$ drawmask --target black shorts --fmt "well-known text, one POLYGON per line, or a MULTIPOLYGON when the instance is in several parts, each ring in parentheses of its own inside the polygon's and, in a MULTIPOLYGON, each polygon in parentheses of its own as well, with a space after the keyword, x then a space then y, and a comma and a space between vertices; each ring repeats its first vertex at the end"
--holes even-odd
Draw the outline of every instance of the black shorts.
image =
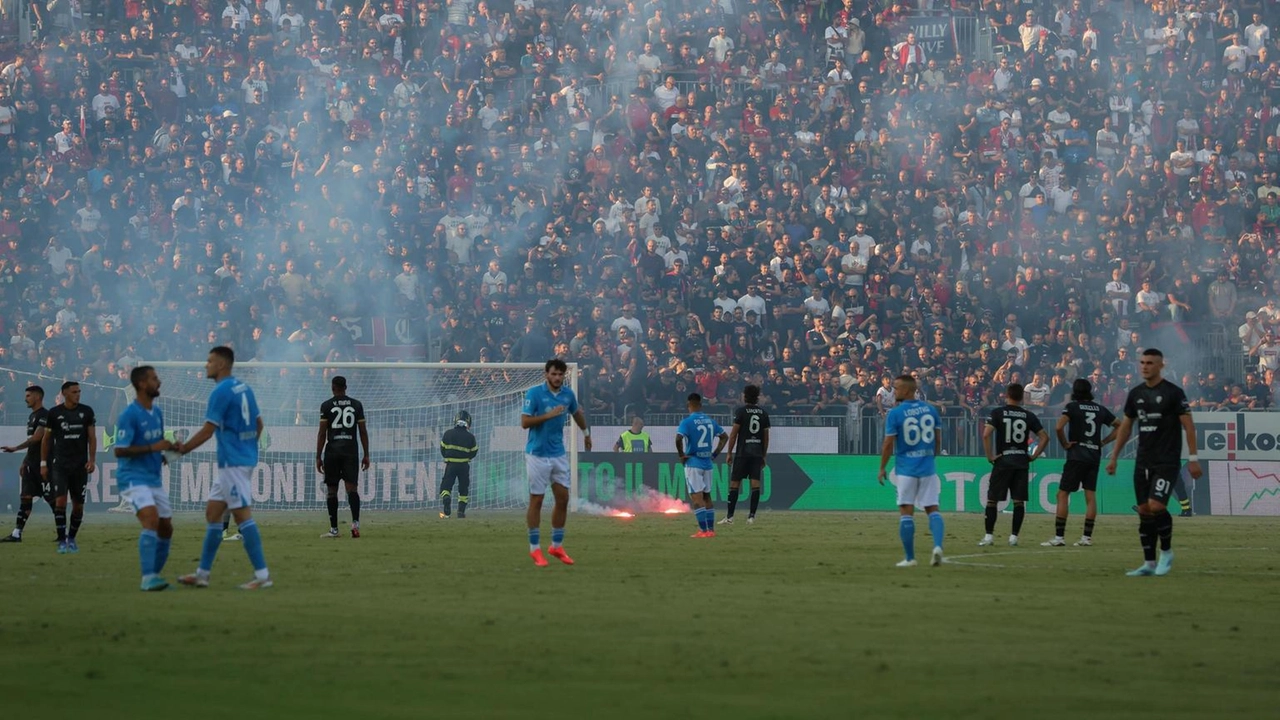
POLYGON ((1137 503, 1141 505, 1151 499, 1167 506, 1173 493, 1174 486, 1179 478, 1180 472, 1180 467, 1176 465, 1163 466, 1149 467, 1136 466, 1134 473, 1134 486, 1137 503))
POLYGON ((1073 493, 1080 489, 1088 491, 1096 491, 1100 464, 1077 460, 1067 460, 1064 466, 1059 483, 1059 490, 1069 493, 1073 493))
POLYGON ((456 481, 461 490, 470 480, 470 463, 460 462, 450 462, 445 464, 441 485, 442 489, 451 489, 456 481))
POLYGON ((41 497, 44 495, 41 476, 39 467, 35 465, 30 465, 23 463, 20 468, 20 495, 23 497, 41 497))
POLYGON ((1015 501, 1026 502, 1029 498, 1029 468, 1014 468, 997 464, 993 469, 989 479, 988 502, 999 502, 1004 500, 1008 497, 1015 501))
POLYGON ((762 480, 762 473, 764 465, 764 458, 752 456, 737 455, 734 459, 731 469, 730 478, 731 482, 740 482, 745 479, 758 480, 762 480))
POLYGON ((358 457, 353 455, 349 456, 343 455, 334 456, 326 455, 323 461, 324 475, 324 484, 329 485, 336 485, 340 482, 357 483, 360 463, 358 457))
POLYGON ((55 499, 69 494, 70 498, 74 504, 81 504, 85 502, 88 474, 82 463, 64 461, 52 465, 48 477, 48 481, 44 483, 42 489, 47 500, 51 498, 55 499))

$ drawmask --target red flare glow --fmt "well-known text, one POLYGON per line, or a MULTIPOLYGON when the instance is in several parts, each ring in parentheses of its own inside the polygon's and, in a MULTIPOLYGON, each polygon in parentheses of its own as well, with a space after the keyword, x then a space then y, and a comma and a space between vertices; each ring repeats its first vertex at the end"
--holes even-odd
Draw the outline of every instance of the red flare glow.
POLYGON ((612 517, 627 519, 634 518, 634 514, 627 511, 620 510, 613 512, 612 517))
POLYGON ((669 515, 674 514, 680 514, 687 511, 677 507, 672 507, 664 510, 662 512, 669 515))

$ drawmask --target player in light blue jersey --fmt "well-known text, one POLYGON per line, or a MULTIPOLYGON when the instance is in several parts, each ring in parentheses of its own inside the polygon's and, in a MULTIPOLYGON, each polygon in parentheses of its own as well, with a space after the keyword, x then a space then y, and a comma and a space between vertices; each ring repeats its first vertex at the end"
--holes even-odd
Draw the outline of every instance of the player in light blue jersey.
POLYGON ((590 430, 573 391, 563 386, 568 364, 556 357, 545 362, 544 371, 545 383, 527 390, 521 414, 521 427, 529 431, 526 446, 526 466, 530 496, 527 519, 530 554, 536 566, 543 567, 548 564, 540 545, 540 529, 542 505, 548 486, 552 491, 555 501, 552 517, 552 543, 547 553, 569 565, 575 563, 562 547, 569 499, 570 472, 563 436, 567 413, 584 433, 584 449, 589 452, 592 447, 590 430))
POLYGON ((152 366, 138 366, 131 371, 130 380, 137 397, 119 416, 114 454, 118 461, 116 476, 121 492, 121 497, 133 507, 142 527, 138 547, 142 576, 141 591, 162 591, 170 585, 160 575, 167 560, 173 531, 170 499, 162 481, 163 453, 171 448, 171 442, 165 438, 163 414, 154 401, 160 394, 161 381, 152 366))
POLYGON ((897 501, 900 511, 900 535, 906 557, 897 567, 912 567, 917 564, 914 554, 914 509, 922 506, 927 514, 934 545, 931 560, 933 566, 941 565, 943 558, 944 521, 938 510, 940 483, 934 461, 941 446, 940 415, 932 405, 916 399, 917 383, 912 375, 901 375, 894 380, 894 396, 898 404, 888 413, 878 479, 883 486, 890 457, 895 459, 893 479, 897 489, 897 501))
POLYGON ((718 457, 728 441, 728 435, 720 425, 702 412, 702 396, 696 392, 687 396, 687 407, 690 413, 678 426, 675 442, 680 461, 684 464, 685 477, 691 503, 694 507, 699 531, 690 537, 696 538, 715 538, 714 508, 711 495, 713 460, 718 457), (713 450, 712 438, 718 440, 713 450))
POLYGON ((254 568, 255 578, 241 585, 241 589, 252 590, 268 588, 273 585, 265 560, 260 532, 251 514, 251 475, 258 462, 258 442, 264 427, 252 388, 232 376, 234 353, 230 347, 218 346, 210 351, 206 365, 206 375, 217 383, 209 398, 204 425, 193 437, 177 446, 178 453, 188 454, 216 435, 218 471, 208 497, 206 508, 207 528, 197 572, 178 578, 181 584, 194 587, 208 587, 211 569, 223 536, 222 517, 229 508, 236 521, 246 552, 254 568))

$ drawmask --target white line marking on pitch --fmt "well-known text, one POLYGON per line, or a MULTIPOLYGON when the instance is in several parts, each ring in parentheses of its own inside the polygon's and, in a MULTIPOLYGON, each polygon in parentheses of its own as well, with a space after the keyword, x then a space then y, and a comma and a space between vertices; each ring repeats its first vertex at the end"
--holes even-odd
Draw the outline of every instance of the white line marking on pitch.
MULTIPOLYGON (((1131 549, 1114 548, 1092 549, 1075 548, 1066 550, 1058 549, 1035 549, 1029 548, 1025 550, 1010 550, 965 554, 945 557, 942 563, 960 566, 1004 569, 1012 567, 1023 569, 1056 570, 1070 569, 1075 570, 1089 570, 1093 568, 1069 568, 1039 565, 1011 564, 992 562, 965 562, 969 559, 1031 554, 1040 555, 1090 553, 1097 554, 1132 553, 1131 549)), ((1268 577, 1278 577, 1280 573, 1272 572, 1253 572, 1222 570, 1180 570, 1179 574, 1244 575, 1268 577)), ((1193 549, 1197 552, 1253 552, 1270 551, 1268 547, 1201 547, 1193 549)))

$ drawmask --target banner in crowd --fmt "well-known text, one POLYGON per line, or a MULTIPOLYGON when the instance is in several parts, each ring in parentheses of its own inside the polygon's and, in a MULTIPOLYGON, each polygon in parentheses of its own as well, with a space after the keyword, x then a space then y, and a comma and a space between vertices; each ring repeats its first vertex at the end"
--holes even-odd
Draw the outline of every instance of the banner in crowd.
POLYGON ((359 360, 383 362, 406 361, 424 361, 426 357, 426 349, 416 332, 414 322, 403 316, 378 316, 374 317, 349 317, 340 319, 340 323, 351 335, 359 360))
POLYGON ((908 16, 906 21, 909 31, 915 33, 917 43, 924 51, 926 60, 931 59, 938 61, 940 66, 955 57, 957 44, 954 18, 948 15, 942 16, 908 16))

